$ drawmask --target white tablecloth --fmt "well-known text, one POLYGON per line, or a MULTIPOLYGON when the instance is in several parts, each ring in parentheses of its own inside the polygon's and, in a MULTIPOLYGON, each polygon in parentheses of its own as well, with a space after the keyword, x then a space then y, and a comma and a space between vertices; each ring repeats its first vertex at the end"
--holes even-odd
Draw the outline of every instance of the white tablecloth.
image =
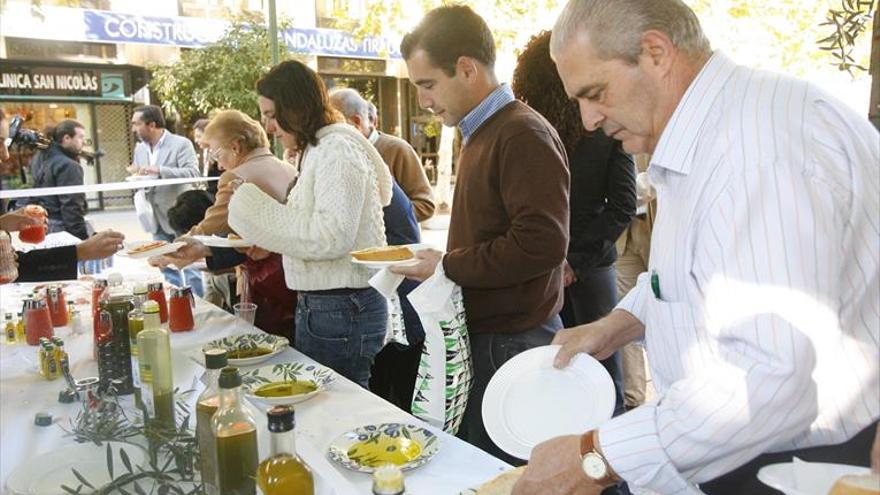
MULTIPOLYGON (((434 459, 421 468, 405 473, 408 493, 454 495, 467 488, 478 485, 510 467, 505 463, 462 441, 433 428, 341 376, 330 390, 296 406, 297 449, 320 477, 323 486, 333 488, 320 490, 327 495, 370 494, 371 480, 369 475, 353 472, 333 464, 325 455, 331 441, 345 431, 366 424, 385 422, 410 422, 429 428, 440 436, 440 449, 434 459)), ((64 380, 46 381, 37 372, 36 362, 37 348, 24 344, 4 345, 0 349, 0 476, 4 484, 12 469, 55 447, 73 442, 73 438, 65 437, 60 425, 67 427, 80 408, 80 404, 62 404, 57 401, 58 392, 65 387, 64 380), (37 412, 49 412, 56 422, 50 427, 34 426, 34 417, 37 412)), ((191 396, 193 402, 203 387, 197 380, 205 370, 190 357, 211 339, 253 330, 238 327, 235 317, 200 299, 195 309, 196 329, 191 332, 171 334, 175 386, 185 390, 195 386, 198 391, 191 396)), ((65 340, 65 345, 71 357, 71 371, 76 378, 98 375, 96 364, 91 358, 91 327, 86 333, 74 335, 69 328, 60 328, 55 333, 65 340)), ((18 293, 31 285, 0 286, 0 303, 6 311, 19 304, 18 293)), ((267 456, 269 447, 265 413, 254 409, 258 424, 260 458, 267 456)), ((309 358, 291 348, 259 366, 294 360, 312 362, 309 358)), ((80 308, 89 312, 89 305, 80 308)))

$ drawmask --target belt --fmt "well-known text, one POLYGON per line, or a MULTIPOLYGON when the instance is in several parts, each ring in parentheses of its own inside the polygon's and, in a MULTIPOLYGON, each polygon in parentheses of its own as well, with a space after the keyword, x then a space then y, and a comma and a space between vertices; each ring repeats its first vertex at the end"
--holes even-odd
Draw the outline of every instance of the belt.
POLYGON ((368 288, 340 288, 336 289, 323 290, 307 291, 299 291, 300 294, 307 295, 324 295, 328 296, 333 295, 349 295, 357 293, 364 290, 367 290, 368 288))

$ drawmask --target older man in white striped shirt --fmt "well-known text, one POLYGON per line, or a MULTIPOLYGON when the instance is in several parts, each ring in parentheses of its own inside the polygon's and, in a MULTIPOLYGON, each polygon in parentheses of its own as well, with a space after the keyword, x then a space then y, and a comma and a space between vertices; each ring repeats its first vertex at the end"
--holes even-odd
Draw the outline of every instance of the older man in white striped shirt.
POLYGON ((579 102, 584 125, 621 140, 629 153, 653 152, 649 174, 658 191, 658 216, 654 228, 649 272, 641 275, 636 287, 608 317, 595 323, 562 331, 554 341, 563 345, 556 362, 563 367, 577 351, 604 358, 629 341, 644 337, 659 399, 612 420, 581 436, 559 437, 538 446, 513 494, 592 494, 623 480, 636 492, 739 494, 776 493, 754 479, 760 466, 801 456, 811 460, 866 464, 880 408, 880 138, 867 119, 806 82, 737 65, 721 53, 712 51, 693 12, 679 0, 571 0, 555 25, 550 48, 568 93, 579 102))

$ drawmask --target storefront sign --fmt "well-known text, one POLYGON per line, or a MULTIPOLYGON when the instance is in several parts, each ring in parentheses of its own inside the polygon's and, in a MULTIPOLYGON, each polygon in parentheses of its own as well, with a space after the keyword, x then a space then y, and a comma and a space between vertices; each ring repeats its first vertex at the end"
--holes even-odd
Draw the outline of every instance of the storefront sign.
POLYGON ((93 10, 83 10, 86 33, 86 38, 91 41, 125 43, 139 43, 188 47, 200 47, 215 41, 221 37, 228 24, 224 21, 196 18, 174 17, 154 17, 124 14, 93 10))
POLYGON ((358 39, 348 32, 326 29, 306 29, 294 28, 283 32, 283 38, 285 43, 290 51, 318 55, 357 58, 401 58, 397 43, 392 42, 387 38, 368 36, 358 39))
POLYGON ((88 68, 64 67, 47 67, 13 63, 0 63, 0 95, 61 96, 92 97, 109 97, 116 98, 128 96, 126 80, 126 75, 117 71, 105 71, 88 68))
MULTIPOLYGON (((24 5, 15 4, 4 7, 0 30, 7 36, 68 41, 148 44, 194 48, 203 47, 220 39, 229 25, 226 20, 189 17, 155 17, 88 9, 43 7, 42 16, 38 18, 24 5)), ((328 29, 294 27, 281 33, 284 43, 291 52, 313 55, 352 58, 400 59, 399 41, 379 36, 356 37, 350 32, 328 29)))

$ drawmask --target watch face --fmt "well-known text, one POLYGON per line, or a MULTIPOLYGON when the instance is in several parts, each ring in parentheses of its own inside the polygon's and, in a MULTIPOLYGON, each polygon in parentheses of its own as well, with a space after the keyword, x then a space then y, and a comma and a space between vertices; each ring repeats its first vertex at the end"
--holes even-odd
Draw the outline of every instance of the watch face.
POLYGON ((589 452, 582 458, 582 467, 587 476, 594 480, 598 480, 604 478, 608 472, 604 460, 599 455, 594 452, 589 452))

